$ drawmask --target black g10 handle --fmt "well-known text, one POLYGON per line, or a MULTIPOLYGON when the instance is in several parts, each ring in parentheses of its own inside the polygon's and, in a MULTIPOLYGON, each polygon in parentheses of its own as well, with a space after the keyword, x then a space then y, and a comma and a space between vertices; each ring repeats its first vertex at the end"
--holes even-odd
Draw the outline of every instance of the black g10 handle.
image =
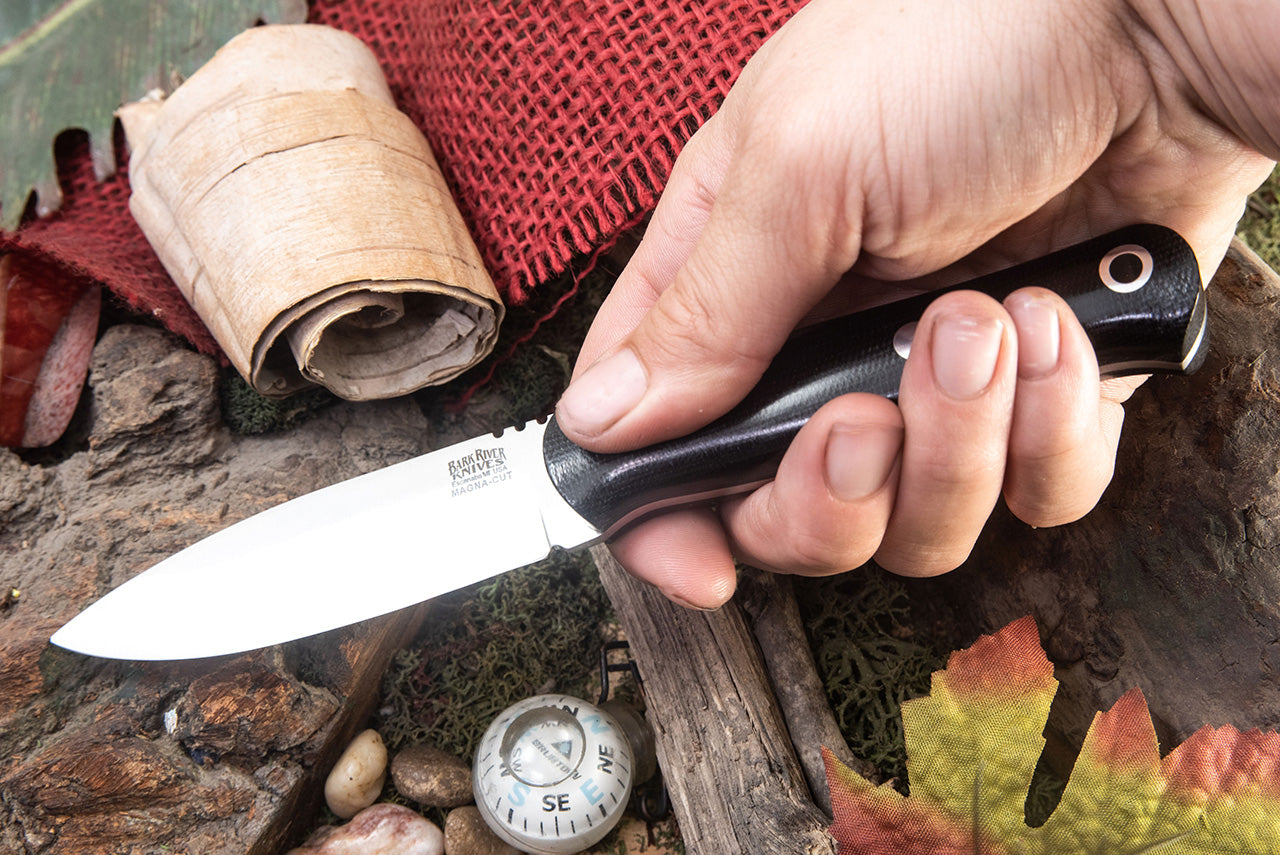
MULTIPOLYGON (((565 501, 606 535, 653 511, 744 491, 772 479, 784 452, 802 425, 827 401, 852 392, 876 393, 895 400, 914 324, 939 292, 933 292, 801 329, 783 347, 751 393, 732 411, 695 433, 628 453, 596 454, 571 443, 551 420, 545 432, 544 453, 548 473, 565 501)), ((1194 371, 1203 362, 1208 345, 1205 297, 1194 252, 1177 233, 1159 226, 1138 224, 949 289, 978 290, 1000 300, 1023 286, 1042 286, 1064 297, 1087 332, 1104 375, 1194 371)))

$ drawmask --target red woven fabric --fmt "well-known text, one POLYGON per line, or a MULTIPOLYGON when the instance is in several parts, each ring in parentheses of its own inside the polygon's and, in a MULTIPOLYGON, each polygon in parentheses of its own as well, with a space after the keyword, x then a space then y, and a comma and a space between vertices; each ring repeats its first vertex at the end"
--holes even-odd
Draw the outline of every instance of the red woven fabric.
POLYGON ((59 147, 59 176, 65 199, 59 212, 45 219, 30 222, 14 233, 0 232, 0 251, 11 250, 19 254, 25 266, 41 270, 44 277, 63 277, 65 287, 78 289, 89 281, 103 284, 136 311, 153 316, 205 353, 218 354, 221 350, 197 315, 174 285, 127 209, 129 192, 124 152, 118 148, 118 161, 123 165, 119 174, 101 183, 94 178, 87 139, 82 135, 66 139, 59 147))
MULTIPOLYGON (((373 0, 366 2, 313 1, 310 20, 349 31, 368 44, 379 58, 400 106, 426 133, 500 292, 510 303, 521 303, 532 289, 565 271, 573 258, 605 244, 654 205, 682 145, 718 105, 750 55, 805 0, 373 0)), ((78 147, 62 169, 66 200, 60 214, 0 236, 0 249, 15 249, 54 264, 71 280, 98 280, 136 309, 152 314, 204 351, 216 353, 216 345, 169 280, 127 211, 127 175, 99 184, 93 180, 85 145, 78 147)))

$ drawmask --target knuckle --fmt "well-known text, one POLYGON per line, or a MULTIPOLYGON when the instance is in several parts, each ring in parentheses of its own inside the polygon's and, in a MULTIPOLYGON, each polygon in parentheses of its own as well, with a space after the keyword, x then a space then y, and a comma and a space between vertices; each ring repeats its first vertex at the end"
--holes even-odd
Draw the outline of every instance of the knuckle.
POLYGON ((682 373, 694 368, 700 371, 731 368, 734 374, 751 372, 762 373, 771 356, 758 346, 762 337, 728 333, 723 311, 716 309, 724 303, 715 293, 715 285, 670 288, 653 307, 647 343, 653 357, 673 371, 682 373))
POLYGON ((803 515, 805 510, 783 509, 771 501, 757 503, 745 502, 727 519, 735 553, 750 564, 775 571, 805 576, 825 576, 847 571, 865 564, 875 551, 883 534, 883 526, 859 524, 859 520, 836 520, 803 515))
POLYGON ((684 353, 691 349, 696 352, 706 349, 711 331, 711 308, 702 288, 694 287, 670 288, 653 307, 653 326, 662 333, 651 336, 654 344, 660 350, 672 349, 684 353))
POLYGON ((1056 526, 1076 521, 1089 512, 1099 501, 1114 474, 1114 456, 1086 437, 1074 442, 1064 443, 1055 450, 1041 449, 1039 454, 1011 453, 1008 470, 1003 491, 1006 503, 1012 513, 1027 524, 1039 527, 1056 526))
POLYGON ((931 492, 937 497, 962 496, 981 491, 988 484, 1000 484, 1004 479, 1006 464, 1006 453, 1002 446, 980 443, 974 443, 958 448, 947 448, 944 453, 935 453, 924 459, 915 471, 918 477, 929 484, 931 492))
MULTIPOLYGON (((832 111, 816 104, 811 109, 792 102, 779 102, 777 111, 760 114, 771 118, 748 129, 741 142, 740 157, 754 172, 771 176, 767 185, 776 195, 781 187, 791 188, 780 200, 775 197, 767 210, 771 220, 762 220, 761 225, 771 230, 791 226, 790 252, 796 265, 819 266, 835 277, 851 267, 860 254, 865 208, 863 182, 853 164, 851 152, 833 142, 839 135, 832 129, 832 111)), ((757 210, 756 216, 764 216, 764 211, 757 210)))
POLYGON ((787 539, 789 557, 787 570, 796 574, 808 576, 825 576, 847 571, 862 565, 870 558, 879 542, 878 538, 870 545, 850 539, 838 531, 816 530, 805 527, 791 532, 787 539))
POLYGON ((816 148, 825 140, 830 139, 830 111, 808 103, 804 94, 793 93, 779 93, 763 98, 764 103, 754 112, 755 120, 747 123, 741 138, 741 153, 760 162, 767 162, 786 172, 803 172, 813 163, 816 148))
POLYGON ((802 538, 792 544, 789 569, 796 574, 810 576, 828 575, 844 571, 856 566, 852 561, 846 562, 842 553, 830 545, 810 538, 802 538))
POLYGON ((952 547, 942 547, 929 543, 914 543, 907 545, 893 545, 878 550, 874 556, 876 564, 888 571, 897 575, 914 578, 927 578, 945 574, 959 568, 969 556, 972 546, 958 550, 952 547))
POLYGON ((1062 525, 1075 522, 1090 512, 1095 507, 1111 478, 1110 471, 1102 479, 1080 474, 1079 468, 1056 475, 1043 473, 1034 475, 1022 473, 1017 477, 1011 478, 1004 491, 1005 502, 1012 514, 1029 525, 1042 528, 1062 525))

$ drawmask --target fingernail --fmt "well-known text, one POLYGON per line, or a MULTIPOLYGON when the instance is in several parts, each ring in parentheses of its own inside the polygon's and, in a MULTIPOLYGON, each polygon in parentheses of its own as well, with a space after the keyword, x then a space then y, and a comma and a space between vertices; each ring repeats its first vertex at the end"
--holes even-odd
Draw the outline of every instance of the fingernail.
POLYGON ((941 389, 952 398, 963 400, 977 397, 992 381, 999 356, 1003 337, 1003 324, 996 318, 961 316, 943 316, 934 325, 931 344, 934 376, 941 389))
POLYGON ((561 424, 583 435, 596 436, 607 430, 636 406, 644 396, 647 388, 647 377, 640 361, 629 348, 624 348, 594 364, 570 385, 561 398, 557 408, 557 418, 561 424))
POLYGON ((833 496, 842 501, 852 501, 864 498, 879 490, 887 481, 897 462, 902 447, 903 431, 899 426, 887 426, 834 427, 829 434, 825 451, 825 465, 827 486, 833 496))
POLYGON ((1010 297, 1005 306, 1013 318, 1018 332, 1018 373, 1020 378, 1037 379, 1049 375, 1057 367, 1060 347, 1060 324, 1056 304, 1050 300, 1033 294, 1019 294, 1010 297))
POLYGON ((708 606, 698 605, 683 597, 675 593, 663 591, 664 595, 671 601, 677 605, 690 610, 709 613, 717 611, 724 605, 708 606))

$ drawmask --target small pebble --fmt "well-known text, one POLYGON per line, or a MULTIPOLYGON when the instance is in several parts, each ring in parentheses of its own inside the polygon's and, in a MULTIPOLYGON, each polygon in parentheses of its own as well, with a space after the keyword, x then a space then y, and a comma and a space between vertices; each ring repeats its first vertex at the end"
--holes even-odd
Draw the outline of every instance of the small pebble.
POLYGON ((517 855, 518 851, 493 833, 485 822, 478 808, 472 805, 454 808, 446 816, 444 832, 445 848, 449 855, 517 855))
POLYGON ((473 802, 471 771, 468 763, 454 755, 431 746, 420 745, 407 748, 397 754, 391 763, 391 775, 398 793, 426 807, 452 808, 473 802))
POLYGON ((324 791, 326 802, 333 813, 344 819, 350 818, 374 803, 381 793, 386 777, 388 755, 384 744, 376 730, 366 730, 356 736, 340 757, 326 780, 324 791))
POLYGON ((300 847, 289 851, 286 855, 443 855, 445 850, 444 835, 436 825, 409 809, 395 804, 379 804, 363 810, 342 826, 329 826, 319 829, 300 847))

